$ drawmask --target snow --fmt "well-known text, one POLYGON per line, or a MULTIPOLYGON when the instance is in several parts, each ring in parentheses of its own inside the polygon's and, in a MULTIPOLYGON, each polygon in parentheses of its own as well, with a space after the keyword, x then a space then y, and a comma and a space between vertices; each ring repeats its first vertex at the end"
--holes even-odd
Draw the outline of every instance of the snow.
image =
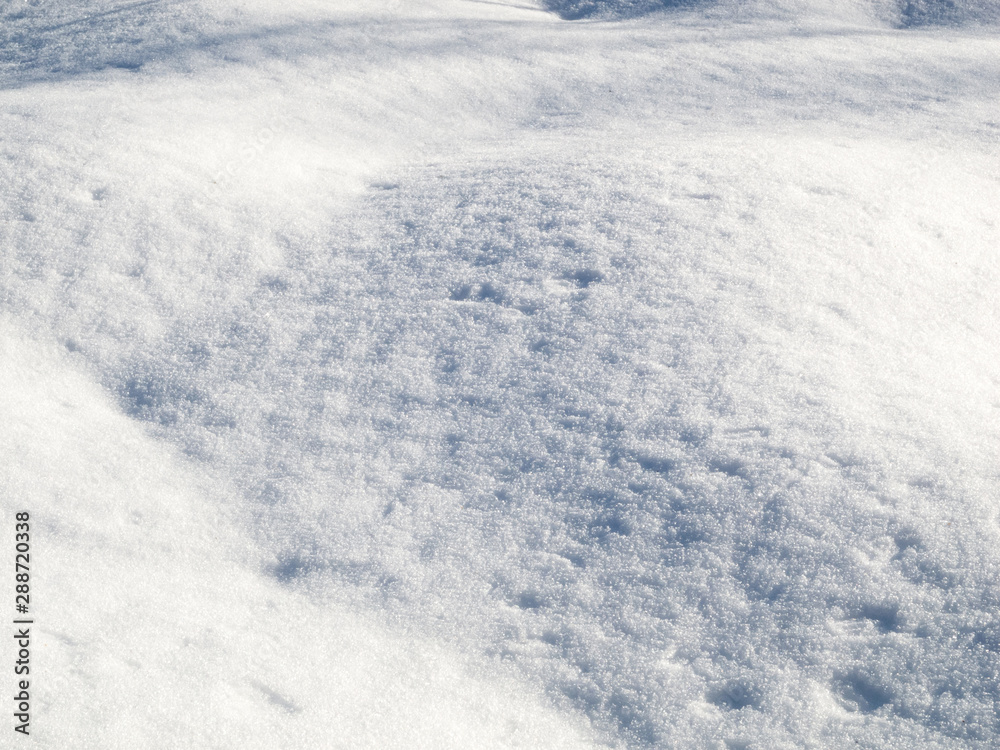
POLYGON ((42 747, 993 747, 999 735, 1000 680, 997 339, 1000 59, 995 4, 701 4, 424 2, 200 2, 11 4, 0 32, 0 290, 1 505, 5 524, 26 507, 35 519, 37 668, 32 744, 42 747))
POLYGON ((760 18, 802 21, 822 18, 856 22, 863 21, 900 27, 916 27, 930 25, 959 25, 993 23, 1000 19, 1000 8, 994 0, 716 0, 705 0, 545 0, 542 6, 568 20, 597 19, 623 19, 639 17, 667 9, 678 10, 695 8, 716 18, 737 19, 760 18))
MULTIPOLYGON (((498 673, 489 681, 475 675, 468 658, 418 636, 407 637, 331 601, 319 607, 254 571, 254 548, 232 533, 233 521, 218 503, 231 492, 187 465, 175 451, 154 442, 93 383, 63 361, 55 347, 40 347, 7 323, 2 332, 3 451, 13 468, 5 477, 4 495, 31 509, 36 529, 33 595, 42 603, 35 617, 43 638, 35 643, 34 672, 37 686, 33 744, 44 747, 325 747, 432 748, 587 747, 579 730, 517 692, 531 693, 498 673)), ((497 672, 481 664, 479 674, 497 672)))

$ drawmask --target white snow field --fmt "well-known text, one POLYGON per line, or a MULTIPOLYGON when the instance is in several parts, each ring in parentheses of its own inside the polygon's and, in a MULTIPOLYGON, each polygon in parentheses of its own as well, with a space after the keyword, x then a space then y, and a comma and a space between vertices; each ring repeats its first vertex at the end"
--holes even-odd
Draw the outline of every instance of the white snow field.
POLYGON ((0 694, 9 695, 3 745, 48 748, 992 748, 1000 745, 1000 147, 1000 6, 993 0, 718 2, 431 0, 424 2, 19 0, 0 3, 0 500, 4 570, 13 570, 14 513, 32 513, 32 735, 13 734, 14 639, 3 637, 0 694))

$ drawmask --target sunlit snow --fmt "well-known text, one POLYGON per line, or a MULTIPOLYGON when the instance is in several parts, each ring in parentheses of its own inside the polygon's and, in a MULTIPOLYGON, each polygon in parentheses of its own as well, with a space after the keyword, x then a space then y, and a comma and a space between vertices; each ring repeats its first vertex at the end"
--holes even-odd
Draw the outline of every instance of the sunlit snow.
MULTIPOLYGON (((37 1, 0 3, 0 538, 13 539, 14 512, 33 514, 33 734, 15 742, 44 748, 990 748, 1000 743, 1000 342, 1000 40, 995 0, 717 2, 433 0, 425 2, 37 1)), ((14 690, 10 644, 0 651, 1 691, 14 690)))

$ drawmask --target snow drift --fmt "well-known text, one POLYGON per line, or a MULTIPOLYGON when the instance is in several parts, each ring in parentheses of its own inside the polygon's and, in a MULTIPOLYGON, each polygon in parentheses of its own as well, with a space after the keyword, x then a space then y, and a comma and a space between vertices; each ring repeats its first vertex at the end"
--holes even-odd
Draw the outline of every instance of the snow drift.
POLYGON ((623 23, 566 23, 538 9, 490 3, 301 4, 280 7, 149 3, 45 16, 38 5, 6 10, 0 118, 0 296, 5 516, 26 503, 40 517, 50 555, 39 613, 51 653, 41 746, 56 748, 114 735, 123 747, 165 737, 169 747, 211 742, 198 718, 207 705, 224 713, 219 744, 385 746, 558 746, 669 747, 991 747, 999 734, 998 602, 996 290, 1000 49, 992 33, 958 26, 900 30, 813 14, 820 29, 758 13, 740 18, 697 5, 676 24, 651 15, 623 23), (142 711, 87 713, 103 683, 117 709, 139 690, 142 711), (126 623, 104 639, 94 601, 126 623), (101 572, 81 584, 77 569, 101 572))

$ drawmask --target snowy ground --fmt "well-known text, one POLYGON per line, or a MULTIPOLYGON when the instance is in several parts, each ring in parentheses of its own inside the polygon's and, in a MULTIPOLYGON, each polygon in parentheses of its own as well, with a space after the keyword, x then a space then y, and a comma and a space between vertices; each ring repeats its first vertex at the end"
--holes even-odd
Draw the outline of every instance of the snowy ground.
POLYGON ((997 290, 1000 286, 1000 41, 995 3, 718 3, 651 10, 650 2, 358 2, 123 2, 37 1, 0 3, 0 506, 7 539, 17 509, 34 516, 34 705, 30 745, 44 748, 993 747, 1000 741, 1000 391, 997 290))

